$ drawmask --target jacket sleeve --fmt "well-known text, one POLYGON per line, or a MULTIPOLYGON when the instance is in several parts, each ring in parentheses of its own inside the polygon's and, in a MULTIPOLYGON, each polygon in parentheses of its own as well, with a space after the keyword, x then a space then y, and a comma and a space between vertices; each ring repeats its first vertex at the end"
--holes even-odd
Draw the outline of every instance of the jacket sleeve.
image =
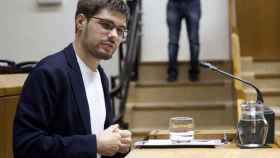
POLYGON ((53 117, 56 103, 59 94, 57 94, 58 88, 63 88, 57 84, 55 74, 39 69, 35 69, 29 76, 24 85, 21 97, 18 106, 14 122, 13 137, 14 158, 39 158, 37 157, 46 158, 96 158, 96 135, 74 135, 65 137, 51 132, 48 126, 53 117))

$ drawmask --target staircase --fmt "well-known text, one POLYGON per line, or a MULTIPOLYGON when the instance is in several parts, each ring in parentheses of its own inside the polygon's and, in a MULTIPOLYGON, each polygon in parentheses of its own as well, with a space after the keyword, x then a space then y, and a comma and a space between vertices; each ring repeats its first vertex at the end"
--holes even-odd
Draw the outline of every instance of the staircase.
MULTIPOLYGON (((126 112, 125 120, 129 125, 129 129, 133 131, 134 136, 146 136, 151 130, 158 129, 168 129, 168 121, 170 117, 181 116, 189 116, 194 118, 195 125, 195 129, 224 129, 226 130, 234 128, 237 114, 233 102, 232 81, 228 80, 216 73, 205 69, 201 69, 200 81, 196 82, 190 82, 187 75, 188 69, 188 63, 179 63, 179 76, 178 81, 170 83, 165 80, 166 78, 167 63, 161 62, 163 63, 141 63, 139 70, 139 80, 131 83, 129 91, 128 102, 126 112)), ((221 61, 211 62, 227 72, 231 72, 231 66, 229 62, 221 61)))
MULTIPOLYGON (((280 60, 255 60, 251 57, 242 57, 241 61, 241 65, 242 77, 248 80, 249 80, 256 85, 260 89, 263 94, 264 98, 264 105, 270 107, 275 113, 275 127, 276 131, 280 132, 280 60)), ((246 88, 245 93, 246 91, 246 96, 248 100, 255 100, 256 94, 254 90, 250 88, 246 88)))

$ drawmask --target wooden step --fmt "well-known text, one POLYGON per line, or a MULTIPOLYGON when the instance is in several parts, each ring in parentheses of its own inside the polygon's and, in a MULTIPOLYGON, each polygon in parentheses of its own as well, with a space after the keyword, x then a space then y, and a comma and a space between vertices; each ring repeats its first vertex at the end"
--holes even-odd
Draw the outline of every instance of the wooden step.
POLYGON ((180 82, 168 83, 164 81, 162 82, 140 82, 131 84, 129 92, 128 102, 173 102, 188 101, 205 100, 209 101, 216 100, 232 100, 232 83, 229 79, 225 81, 202 81, 193 83, 187 82, 180 82))
MULTIPOLYGON (((259 90, 262 92, 262 93, 264 97, 267 96, 279 96, 280 98, 280 88, 276 88, 278 87, 274 88, 264 88, 259 90)), ((250 95, 256 95, 256 94, 255 90, 250 88, 251 89, 247 88, 249 89, 245 89, 245 92, 250 95)))
POLYGON ((255 73, 253 72, 242 72, 241 75, 241 79, 249 81, 253 83, 254 85, 255 79, 255 73))
POLYGON ((253 62, 280 62, 280 59, 278 58, 269 59, 259 58, 253 58, 253 62))
POLYGON ((265 105, 272 106, 276 106, 280 105, 280 97, 274 97, 276 96, 272 97, 266 96, 265 95, 264 100, 265 105))
POLYGON ((248 65, 247 67, 243 67, 242 70, 242 72, 255 72, 257 74, 259 73, 264 74, 268 73, 270 74, 272 73, 279 74, 280 70, 280 61, 276 60, 271 60, 273 61, 254 61, 253 60, 252 65, 248 65))
POLYGON ((184 102, 158 102, 140 103, 130 103, 126 106, 131 107, 131 109, 136 111, 147 110, 151 111, 164 110, 178 110, 191 109, 207 109, 207 108, 211 110, 223 108, 225 108, 225 105, 232 104, 232 102, 218 101, 207 102, 203 101, 195 101, 191 102, 188 101, 184 102))
MULTIPOLYGON (((241 78, 250 82, 256 86, 257 87, 261 89, 272 88, 280 88, 280 72, 279 74, 271 73, 257 73, 257 74, 253 72, 243 72, 241 78)), ((242 84, 244 88, 247 88, 247 86, 246 84, 242 84)))
MULTIPOLYGON (((271 106, 276 106, 280 105, 280 88, 263 88, 265 89, 261 89, 261 91, 263 95, 265 104, 271 106)), ((248 100, 255 100, 256 98, 256 93, 254 89, 246 89, 245 91, 247 96, 246 96, 248 100)))
POLYGON ((266 88, 270 89, 272 88, 276 89, 274 88, 280 89, 280 78, 257 78, 256 80, 255 78, 255 83, 254 83, 258 88, 263 89, 268 89, 266 88))
POLYGON ((252 68, 253 66, 253 58, 251 57, 242 57, 241 60, 241 72, 249 72, 254 69, 252 68))
POLYGON ((280 79, 280 72, 276 73, 259 73, 255 74, 256 79, 280 79))
MULTIPOLYGON (((145 62, 140 64, 139 69, 139 81, 162 81, 167 79, 167 71, 168 63, 166 62, 145 62)), ((204 81, 205 80, 222 80, 225 78, 224 77, 219 75, 216 73, 212 71, 207 69, 201 68, 200 71, 201 71, 200 76, 200 80, 204 81)), ((179 62, 178 67, 178 79, 179 81, 183 81, 188 80, 188 75, 189 63, 185 62, 179 62)), ((231 65, 230 61, 209 61, 214 65, 215 65, 223 70, 228 71, 226 72, 231 72, 231 65)))
POLYGON ((201 129, 212 126, 234 126, 236 118, 236 110, 231 101, 217 101, 213 102, 205 101, 196 101, 192 102, 190 101, 188 102, 161 102, 139 103, 131 103, 127 105, 126 120, 129 124, 129 128, 134 129, 144 128, 153 129, 164 129, 168 128, 168 124, 169 118, 179 116, 189 116, 194 118, 195 124, 196 127, 201 129), (211 116, 211 119, 208 117, 211 116))

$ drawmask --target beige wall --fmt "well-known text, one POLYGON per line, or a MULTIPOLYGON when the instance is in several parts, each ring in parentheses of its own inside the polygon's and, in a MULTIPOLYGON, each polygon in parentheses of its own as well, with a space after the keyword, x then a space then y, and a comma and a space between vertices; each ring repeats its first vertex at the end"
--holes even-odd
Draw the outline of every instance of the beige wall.
POLYGON ((0 50, 1 58, 5 58, 14 60, 18 61, 33 60, 37 60, 49 54, 61 49, 66 45, 73 40, 74 30, 73 26, 74 18, 74 10, 77 0, 63 0, 63 5, 57 6, 39 7, 37 4, 37 0, 12 0, 4 1, 2 0, 0 7, 0 17, 1 21, 0 30, 0 50))
MULTIPOLYGON (((201 59, 217 59, 215 60, 224 59, 229 59, 230 54, 229 47, 229 31, 228 8, 228 0, 201 0, 202 11, 202 15, 200 31, 201 55, 200 54, 201 59)), ((143 46, 142 61, 167 61, 168 56, 167 51, 168 35, 166 21, 166 10, 167 0, 143 0, 143 46)), ((179 56, 179 60, 184 61, 189 59, 189 42, 188 44, 186 29, 184 24, 182 29, 181 36, 179 56)))
MULTIPOLYGON (((0 29, 0 58, 15 60, 18 62, 29 60, 38 60, 63 48, 73 40, 74 36, 74 11, 76 6, 77 0, 62 0, 62 5, 57 6, 39 7, 36 0, 2 0, 0 7, 0 18, 1 22, 0 29)), ((223 0, 202 0, 203 14, 201 30, 202 58, 227 59, 229 55, 228 40, 228 26, 227 1, 223 0)), ((167 43, 167 32, 165 22, 165 9, 167 0, 143 0, 143 7, 144 29, 142 61, 165 61, 167 57, 166 47, 167 43)), ((189 55, 185 29, 183 28, 181 44, 180 60, 187 60, 189 55)), ((116 73, 117 69, 117 52, 113 60, 104 62, 103 64, 109 73, 116 73)))
MULTIPOLYGON (((4 1, 2 0, 0 7, 0 58, 14 60, 18 62, 30 60, 39 60, 48 55, 56 52, 62 49, 74 40, 74 16, 76 8, 76 4, 78 0, 62 0, 62 5, 54 6, 38 6, 37 0, 8 0, 4 1)), ((112 60, 102 62, 102 64, 110 75, 113 75, 117 73, 117 52, 112 60)))

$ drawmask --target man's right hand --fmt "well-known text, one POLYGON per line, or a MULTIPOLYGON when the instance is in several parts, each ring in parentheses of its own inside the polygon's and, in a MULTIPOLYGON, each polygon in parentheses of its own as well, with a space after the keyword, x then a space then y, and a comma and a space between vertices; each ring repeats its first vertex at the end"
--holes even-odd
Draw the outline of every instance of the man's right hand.
POLYGON ((117 124, 115 125, 113 125, 108 128, 101 133, 96 135, 97 145, 97 152, 102 155, 107 156, 112 156, 117 153, 121 144, 121 140, 120 142, 121 136, 119 132, 113 132, 120 129, 119 128, 117 124))

